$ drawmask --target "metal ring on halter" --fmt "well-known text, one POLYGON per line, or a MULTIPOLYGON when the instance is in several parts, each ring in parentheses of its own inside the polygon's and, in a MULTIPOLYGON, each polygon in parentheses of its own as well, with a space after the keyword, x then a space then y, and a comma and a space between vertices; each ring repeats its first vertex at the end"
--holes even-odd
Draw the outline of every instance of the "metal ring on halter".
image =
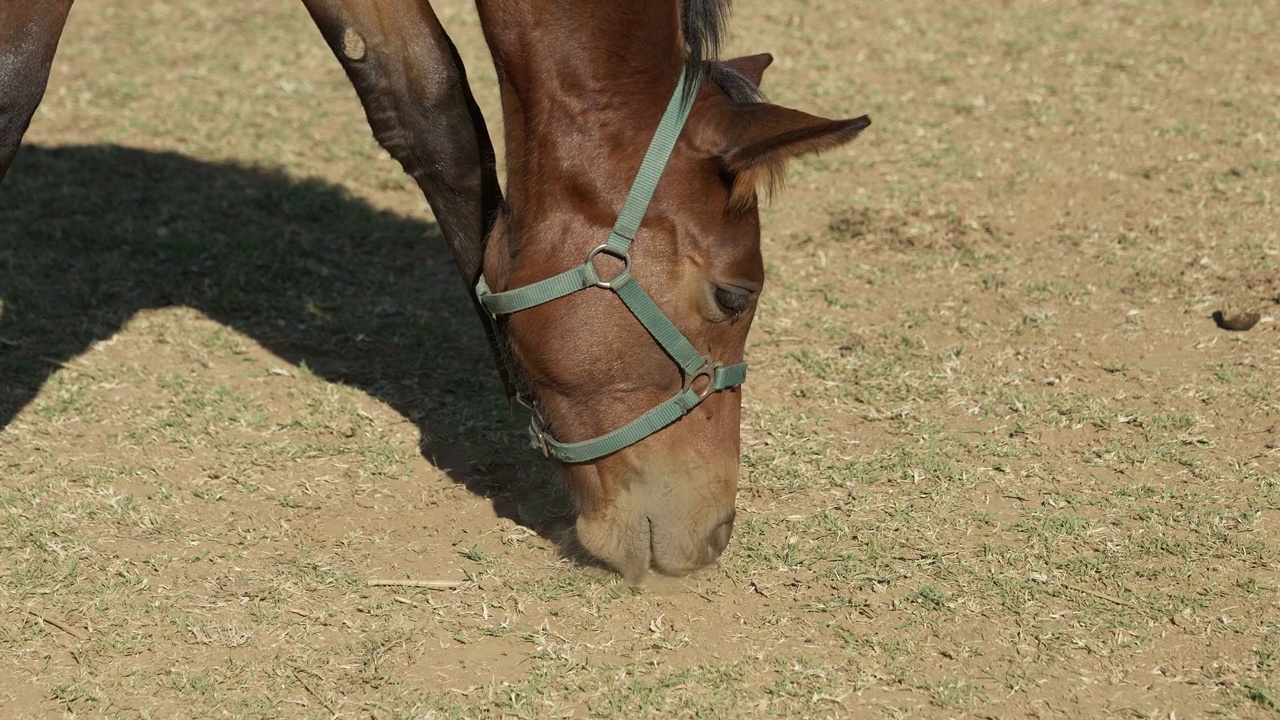
POLYGON ((712 361, 708 358, 704 358, 704 363, 700 368, 684 378, 682 390, 693 389, 700 401, 715 392, 716 371, 721 367, 721 363, 712 361), (701 390, 694 389, 694 384, 699 378, 706 378, 706 386, 701 390))
POLYGON ((547 436, 540 423, 535 410, 535 414, 530 419, 529 432, 535 441, 535 445, 545 457, 550 457, 551 455, 547 440, 547 436))
POLYGON ((586 259, 585 263, 594 268, 593 262, 595 257, 602 252, 608 255, 624 262, 624 268, 607 281, 599 280, 595 281, 595 286, 604 289, 614 289, 612 283, 625 274, 629 274, 632 265, 632 261, 629 252, 624 250, 619 250, 606 244, 602 244, 589 252, 586 259))

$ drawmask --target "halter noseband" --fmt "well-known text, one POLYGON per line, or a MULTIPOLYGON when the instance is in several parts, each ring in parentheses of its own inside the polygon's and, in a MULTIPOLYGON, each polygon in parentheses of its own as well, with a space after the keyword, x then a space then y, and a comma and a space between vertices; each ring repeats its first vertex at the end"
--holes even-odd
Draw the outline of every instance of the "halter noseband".
POLYGON ((533 447, 565 463, 579 463, 594 460, 634 444, 680 419, 713 393, 743 384, 746 372, 746 362, 724 365, 698 352, 632 276, 629 250, 691 109, 702 78, 696 78, 687 88, 683 70, 673 95, 663 115, 616 222, 605 243, 591 250, 584 263, 554 276, 517 289, 493 294, 481 273, 475 293, 491 319, 534 307, 588 288, 601 288, 614 292, 678 366, 683 378, 682 390, 634 420, 606 434, 581 442, 563 443, 553 438, 540 424, 535 413, 530 426, 533 447), (598 254, 605 254, 623 261, 624 268, 610 279, 602 279, 592 264, 598 254))

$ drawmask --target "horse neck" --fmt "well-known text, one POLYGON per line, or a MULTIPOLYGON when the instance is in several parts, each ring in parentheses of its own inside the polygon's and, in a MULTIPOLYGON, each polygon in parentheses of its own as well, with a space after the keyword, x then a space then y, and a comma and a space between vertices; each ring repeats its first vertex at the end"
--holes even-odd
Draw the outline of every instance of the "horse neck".
POLYGON ((619 175, 621 168, 636 167, 677 79, 684 54, 680 33, 680 1, 592 0, 476 0, 481 22, 501 83, 507 165, 507 205, 515 214, 537 210, 536 201, 553 206, 562 200, 554 197, 556 187, 572 193, 579 204, 592 195, 611 207, 625 192, 631 178, 619 175))

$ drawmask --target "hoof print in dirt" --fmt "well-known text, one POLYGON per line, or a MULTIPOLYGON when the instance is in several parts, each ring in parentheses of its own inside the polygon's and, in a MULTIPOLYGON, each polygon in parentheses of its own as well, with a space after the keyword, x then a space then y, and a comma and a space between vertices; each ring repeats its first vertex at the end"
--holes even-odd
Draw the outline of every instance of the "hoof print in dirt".
POLYGON ((1225 312, 1220 310, 1213 313, 1212 317, 1216 325, 1222 329, 1232 331, 1246 331, 1251 329, 1260 321, 1260 314, 1256 312, 1225 312))

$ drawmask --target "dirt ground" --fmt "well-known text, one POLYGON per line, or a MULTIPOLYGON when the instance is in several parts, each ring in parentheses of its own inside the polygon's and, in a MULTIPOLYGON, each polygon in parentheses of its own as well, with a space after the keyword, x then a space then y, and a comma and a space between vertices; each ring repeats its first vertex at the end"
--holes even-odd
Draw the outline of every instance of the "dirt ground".
MULTIPOLYGON (((764 87, 774 101, 831 116, 872 115, 873 125, 853 146, 793 165, 786 188, 763 213, 768 283, 749 345, 739 526, 719 568, 634 589, 562 552, 555 520, 566 512, 551 466, 525 447, 521 417, 507 410, 476 324, 421 196, 373 141, 353 93, 299 3, 97 0, 74 7, 46 96, 0 199, 0 716, 20 717, 1010 717, 1263 718, 1280 715, 1280 254, 1275 203, 1280 172, 1280 3, 1260 2, 737 2, 729 51, 775 53, 764 87), (1218 328, 1213 312, 1259 320, 1246 332, 1218 328), (436 581, 439 587, 370 584, 376 581, 436 581)), ((435 4, 466 58, 479 99, 496 128, 496 90, 472 8, 455 0, 435 4)))

